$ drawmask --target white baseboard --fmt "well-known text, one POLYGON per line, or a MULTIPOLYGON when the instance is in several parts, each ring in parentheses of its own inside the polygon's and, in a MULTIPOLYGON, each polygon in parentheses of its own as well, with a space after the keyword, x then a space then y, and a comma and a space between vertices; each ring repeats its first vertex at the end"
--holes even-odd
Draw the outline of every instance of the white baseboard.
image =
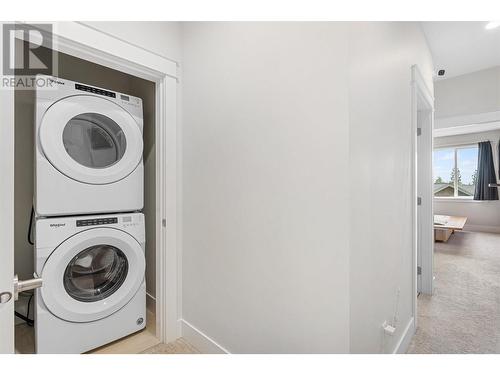
POLYGON ((403 334, 396 346, 393 352, 393 354, 405 354, 407 351, 409 347, 411 341, 414 335, 416 330, 414 317, 411 317, 411 318, 404 330, 403 334))
POLYGON ((496 226, 489 226, 479 225, 467 224, 464 226, 464 230, 469 231, 479 232, 496 233, 500 233, 500 227, 496 226))
MULTIPOLYGON (((204 354, 232 354, 228 350, 194 326, 181 318, 179 321, 181 326, 182 337, 204 354)), ((415 333, 416 328, 414 322, 415 322, 413 316, 408 323, 400 339, 394 349, 392 354, 405 354, 415 333)))
POLYGON ((184 320, 181 320, 181 327, 182 337, 185 339, 202 353, 205 354, 230 354, 230 352, 201 331, 189 323, 184 320))

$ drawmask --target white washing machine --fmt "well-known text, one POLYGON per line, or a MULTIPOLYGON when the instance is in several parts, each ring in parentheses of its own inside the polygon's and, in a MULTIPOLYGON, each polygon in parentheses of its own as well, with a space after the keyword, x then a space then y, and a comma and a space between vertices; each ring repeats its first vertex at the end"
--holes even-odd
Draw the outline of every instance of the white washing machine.
POLYGON ((143 209, 143 108, 141 99, 120 93, 54 77, 48 77, 54 88, 50 89, 38 88, 36 92, 35 131, 35 210, 38 216, 76 215, 81 214, 135 211, 143 209))
POLYGON ((35 313, 35 348, 37 353, 82 353, 118 339, 146 327, 146 318, 145 256, 144 252, 145 240, 144 215, 140 213, 127 214, 71 217, 38 219, 36 223, 35 264, 36 274, 42 278, 42 287, 36 290, 35 313))

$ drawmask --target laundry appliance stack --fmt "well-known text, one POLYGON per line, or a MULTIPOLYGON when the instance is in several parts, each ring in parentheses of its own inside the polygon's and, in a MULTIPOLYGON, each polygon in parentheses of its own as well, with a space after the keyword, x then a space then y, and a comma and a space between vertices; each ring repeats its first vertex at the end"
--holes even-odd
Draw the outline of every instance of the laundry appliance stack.
POLYGON ((145 233, 143 209, 144 176, 143 157, 143 106, 140 98, 113 91, 55 77, 43 77, 52 83, 52 88, 38 88, 36 92, 35 133, 35 194, 34 198, 35 230, 35 274, 42 279, 42 285, 35 293, 35 348, 37 353, 83 353, 145 328, 146 323, 145 248, 145 233))

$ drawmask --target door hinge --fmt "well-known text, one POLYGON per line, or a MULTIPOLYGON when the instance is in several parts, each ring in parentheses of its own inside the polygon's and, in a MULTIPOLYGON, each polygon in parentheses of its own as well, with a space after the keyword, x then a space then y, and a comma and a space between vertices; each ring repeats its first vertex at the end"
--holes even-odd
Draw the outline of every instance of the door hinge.
POLYGON ((418 127, 417 130, 417 136, 421 136, 422 132, 422 128, 418 127))
POLYGON ((162 219, 162 226, 165 227, 166 227, 166 219, 162 219))
POLYGON ((422 270, 421 266, 417 266, 417 275, 421 275, 422 274, 422 270))
POLYGON ((419 207, 422 203, 422 198, 421 197, 417 197, 417 204, 419 207))

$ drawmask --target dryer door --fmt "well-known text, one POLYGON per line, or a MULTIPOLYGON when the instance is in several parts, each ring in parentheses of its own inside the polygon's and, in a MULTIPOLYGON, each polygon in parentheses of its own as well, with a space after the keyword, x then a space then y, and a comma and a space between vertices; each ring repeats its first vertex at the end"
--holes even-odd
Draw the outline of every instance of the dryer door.
POLYGON ((42 270, 43 285, 41 289, 41 294, 46 307, 56 316, 67 321, 78 322, 86 322, 98 320, 106 317, 117 311, 129 302, 143 283, 145 271, 145 262, 144 253, 139 243, 130 235, 120 230, 111 228, 96 228, 83 231, 69 238, 56 248, 48 258, 42 270))
POLYGON ((124 178, 134 171, 142 159, 143 143, 141 129, 133 117, 124 109, 108 99, 85 95, 78 95, 65 98, 53 104, 46 112, 42 118, 38 133, 40 145, 46 157, 53 166, 68 177, 83 183, 94 184, 107 184, 115 182, 124 178))

